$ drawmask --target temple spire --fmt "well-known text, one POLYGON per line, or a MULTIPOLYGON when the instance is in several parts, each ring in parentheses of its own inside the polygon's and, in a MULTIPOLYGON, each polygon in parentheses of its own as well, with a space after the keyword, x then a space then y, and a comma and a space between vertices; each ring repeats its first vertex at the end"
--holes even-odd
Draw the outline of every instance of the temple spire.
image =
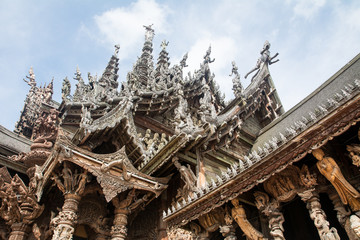
POLYGON ((145 30, 145 40, 141 56, 137 61, 134 67, 134 69, 133 74, 137 75, 138 79, 142 85, 147 86, 149 79, 150 75, 153 71, 154 66, 153 61, 152 50, 153 52, 153 45, 152 41, 155 34, 153 29, 152 28, 152 24, 148 26, 144 26, 145 30))
POLYGON ((160 46, 161 46, 162 49, 159 55, 157 63, 156 68, 155 78, 158 78, 160 75, 165 74, 167 73, 170 65, 168 54, 166 47, 168 46, 169 42, 165 40, 163 40, 160 46))

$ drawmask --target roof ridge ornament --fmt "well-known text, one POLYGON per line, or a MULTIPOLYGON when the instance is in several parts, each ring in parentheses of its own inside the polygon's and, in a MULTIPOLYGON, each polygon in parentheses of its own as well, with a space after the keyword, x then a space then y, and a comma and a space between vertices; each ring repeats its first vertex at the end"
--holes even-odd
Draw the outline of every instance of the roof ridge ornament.
POLYGON ((145 28, 146 31, 145 34, 145 41, 153 42, 152 41, 155 34, 153 27, 152 29, 153 24, 147 26, 145 25, 142 26, 145 28))
POLYGON ((260 52, 261 55, 257 61, 256 66, 245 75, 245 80, 248 76, 248 75, 257 70, 257 71, 252 78, 252 82, 253 81, 260 71, 264 65, 270 65, 279 61, 279 59, 272 61, 275 58, 280 54, 278 53, 271 57, 270 55, 270 51, 269 50, 271 45, 267 39, 264 44, 263 48, 260 52))
POLYGON ((211 63, 215 61, 215 58, 211 59, 210 55, 211 53, 211 45, 210 45, 204 56, 204 62, 202 63, 206 64, 211 63))
POLYGON ((232 87, 235 97, 241 97, 243 94, 243 87, 240 80, 240 75, 238 71, 238 67, 236 65, 235 61, 232 61, 232 72, 228 75, 230 76, 234 75, 234 77, 232 81, 233 83, 233 87, 232 87))
POLYGON ((113 47, 115 47, 115 51, 114 55, 117 56, 120 49, 120 44, 117 44, 113 47))
POLYGON ((168 47, 169 41, 167 41, 164 39, 161 43, 160 48, 161 46, 162 50, 166 50, 167 45, 168 47))

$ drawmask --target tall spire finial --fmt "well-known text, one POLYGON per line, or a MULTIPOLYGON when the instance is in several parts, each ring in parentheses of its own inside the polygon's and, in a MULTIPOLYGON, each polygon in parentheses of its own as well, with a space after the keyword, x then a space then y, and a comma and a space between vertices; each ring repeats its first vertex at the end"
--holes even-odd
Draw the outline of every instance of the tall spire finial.
POLYGON ((146 29, 145 36, 145 40, 148 41, 152 42, 154 35, 155 35, 154 30, 155 29, 152 29, 153 24, 152 24, 148 26, 143 25, 145 26, 142 26, 146 29))

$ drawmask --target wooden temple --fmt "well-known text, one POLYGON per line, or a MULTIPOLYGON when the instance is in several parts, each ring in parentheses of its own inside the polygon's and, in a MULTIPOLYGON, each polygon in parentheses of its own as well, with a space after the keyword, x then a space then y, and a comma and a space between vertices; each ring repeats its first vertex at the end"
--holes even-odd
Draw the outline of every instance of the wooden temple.
POLYGON ((116 46, 106 68, 100 77, 89 75, 85 83, 79 68, 75 72, 76 87, 72 93, 69 78, 64 79, 62 87, 62 103, 52 100, 53 82, 43 87, 38 87, 32 68, 27 79, 30 89, 14 133, 0 126, 0 239, 23 240, 75 239, 118 240, 145 240, 246 239, 250 240, 271 239, 279 240, 316 239, 327 240, 360 238, 360 53, 317 89, 289 111, 285 112, 270 74, 268 66, 278 61, 277 55, 270 55, 270 42, 265 42, 255 67, 245 77, 251 76, 251 82, 247 88, 242 87, 237 66, 233 61, 231 75, 235 99, 226 103, 211 71, 211 47, 207 51, 198 70, 185 75, 187 53, 179 63, 171 66, 166 48, 169 42, 162 42, 157 62, 153 62, 153 45, 154 29, 146 25, 145 40, 141 54, 124 82, 118 82, 118 67, 120 46, 116 46))

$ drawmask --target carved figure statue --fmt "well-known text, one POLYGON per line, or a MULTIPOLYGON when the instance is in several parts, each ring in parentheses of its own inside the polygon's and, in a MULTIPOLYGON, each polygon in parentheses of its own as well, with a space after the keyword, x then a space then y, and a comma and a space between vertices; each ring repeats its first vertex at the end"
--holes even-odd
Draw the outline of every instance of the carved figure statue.
POLYGON ((358 144, 353 144, 351 145, 347 145, 347 149, 349 153, 349 155, 352 160, 352 162, 355 166, 360 167, 360 145, 358 144))
POLYGON ((206 64, 211 63, 215 61, 215 58, 213 59, 212 60, 210 56, 211 52, 211 45, 210 45, 204 56, 204 64, 206 64))
POLYGON ((316 149, 312 151, 313 156, 318 160, 317 166, 321 174, 325 176, 329 180, 336 190, 340 197, 342 202, 346 205, 349 204, 353 211, 360 211, 360 203, 359 199, 360 197, 360 193, 346 180, 341 171, 339 167, 333 158, 325 156, 325 153, 320 149, 316 149))
POLYGON ((270 65, 279 61, 278 59, 274 61, 271 61, 278 56, 278 53, 277 53, 272 57, 270 56, 270 52, 269 50, 271 45, 270 44, 268 41, 265 41, 263 48, 260 52, 261 55, 257 62, 256 66, 245 75, 245 80, 248 76, 248 75, 257 70, 258 70, 254 75, 252 78, 253 81, 260 71, 260 68, 265 64, 266 64, 270 65))
POLYGON ((164 40, 160 43, 162 44, 160 45, 163 50, 165 50, 169 43, 169 41, 164 40))
POLYGON ((188 53, 186 53, 183 57, 181 61, 180 60, 180 64, 181 68, 187 67, 188 65, 186 63, 188 57, 188 53))
POLYGON ((146 30, 145 37, 145 41, 153 42, 152 41, 155 34, 154 31, 154 29, 152 29, 153 24, 146 26, 145 25, 143 26, 146 30))
POLYGON ((230 75, 229 76, 235 75, 232 81, 233 83, 233 90, 235 97, 240 97, 242 95, 243 89, 242 85, 240 81, 240 74, 238 72, 238 67, 236 65, 235 61, 232 61, 232 71, 230 75))
POLYGON ((88 108, 83 105, 82 106, 82 111, 81 115, 82 119, 81 117, 80 127, 85 127, 89 126, 92 122, 93 121, 91 117, 91 113, 88 109, 88 108))
POLYGON ((62 88, 62 99, 63 101, 67 99, 69 98, 67 97, 70 97, 71 86, 70 82, 66 76, 64 80, 63 79, 62 88))
POLYGON ((33 70, 32 66, 29 71, 29 76, 27 76, 25 77, 29 79, 29 81, 28 81, 24 79, 23 79, 31 88, 32 89, 36 87, 35 75, 33 71, 33 70))
POLYGON ((234 206, 232 210, 232 216, 235 220, 241 229, 249 240, 264 240, 266 239, 263 234, 254 228, 248 220, 246 216, 245 209, 239 204, 239 200, 235 198, 236 199, 231 200, 231 201, 234 206))
POLYGON ((115 47, 115 56, 119 54, 118 53, 120 49, 120 44, 117 44, 113 47, 115 47))
POLYGON ((53 91, 53 83, 54 77, 51 82, 49 84, 45 89, 44 99, 46 103, 50 103, 52 97, 53 91))
POLYGON ((192 196, 193 192, 197 191, 197 189, 196 185, 197 179, 195 175, 188 164, 187 167, 186 167, 180 164, 177 157, 176 156, 173 160, 175 166, 178 170, 180 174, 181 178, 185 184, 183 188, 183 190, 181 194, 184 196, 181 197, 187 197, 185 195, 190 194, 188 195, 192 196))

